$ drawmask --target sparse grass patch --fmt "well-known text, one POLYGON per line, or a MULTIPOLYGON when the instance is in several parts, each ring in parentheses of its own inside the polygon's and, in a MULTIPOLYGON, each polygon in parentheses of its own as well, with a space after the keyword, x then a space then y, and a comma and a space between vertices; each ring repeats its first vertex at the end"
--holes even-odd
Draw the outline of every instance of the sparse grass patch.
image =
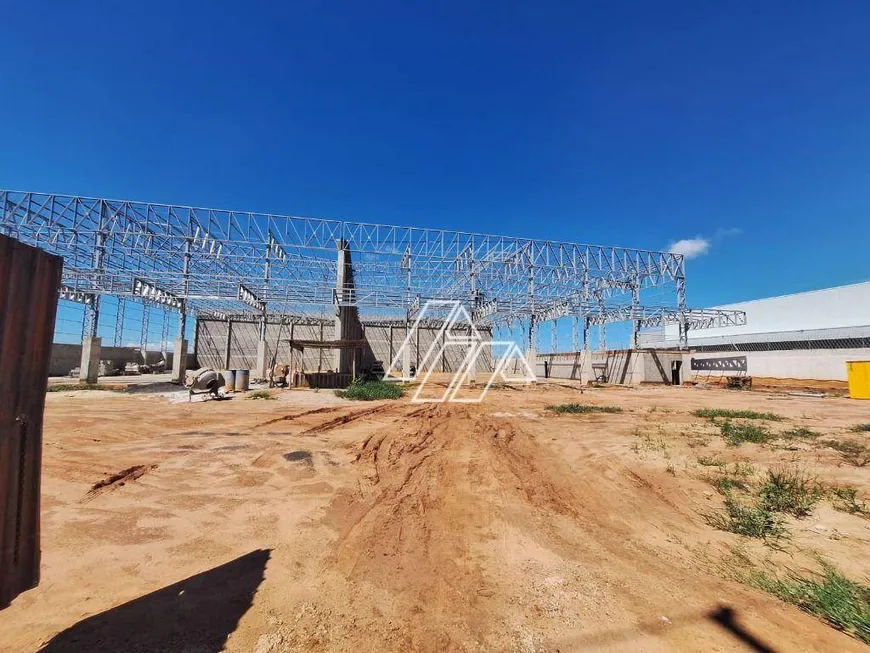
POLYGON ((257 390, 247 394, 245 398, 255 400, 259 399, 268 400, 277 400, 277 397, 272 395, 266 390, 257 390))
POLYGON ((119 386, 103 385, 87 383, 62 383, 58 384, 51 384, 47 386, 47 392, 79 391, 80 390, 101 390, 119 392, 124 392, 127 388, 124 386, 119 386))
POLYGON ((601 406, 573 403, 561 404, 548 407, 553 411, 560 414, 566 413, 571 414, 602 413, 623 413, 623 408, 614 406, 601 406))
POLYGON ((386 399, 397 399, 403 396, 404 391, 401 385, 378 380, 374 381, 366 381, 359 377, 350 384, 346 390, 340 391, 336 391, 336 395, 340 397, 352 400, 368 401, 386 399))
POLYGON ((657 406, 650 406, 647 411, 649 413, 653 413, 660 412, 664 414, 669 414, 673 412, 673 410, 657 406))
POLYGON ((670 458, 667 444, 662 437, 653 438, 649 433, 643 433, 638 429, 633 433, 638 440, 632 445, 631 450, 636 453, 641 453, 641 451, 649 451, 653 452, 658 451, 662 452, 666 458, 670 458))
POLYGON ((850 428, 854 432, 870 432, 870 423, 861 423, 863 424, 858 424, 850 428))
POLYGON ((768 412, 761 412, 749 410, 739 410, 716 408, 703 408, 695 410, 692 414, 698 417, 713 419, 721 417, 728 419, 735 418, 752 419, 772 421, 782 421, 784 418, 780 415, 768 412))
POLYGON ((801 518, 810 514, 814 506, 824 495, 823 486, 815 479, 802 472, 794 470, 769 470, 767 480, 759 489, 759 506, 770 511, 785 513, 801 518))
POLYGON ((697 458, 697 462, 701 465, 707 467, 720 467, 725 466, 726 462, 713 456, 701 456, 697 458))
POLYGON ((744 461, 735 461, 730 472, 733 475, 745 478, 753 476, 756 470, 751 463, 744 461))
POLYGON ((749 486, 745 481, 727 476, 721 476, 719 477, 712 477, 709 479, 712 485, 722 494, 728 496, 730 492, 736 489, 747 491, 749 490, 749 486))
POLYGON ((810 439, 819 437, 819 433, 805 427, 794 427, 796 428, 789 429, 778 434, 778 438, 789 439, 810 439))
POLYGON ((717 529, 745 536, 763 539, 770 542, 774 542, 784 537, 787 533, 781 517, 775 513, 760 506, 745 505, 741 503, 730 494, 726 494, 724 509, 724 513, 711 513, 704 516, 709 525, 717 529))
POLYGON ((729 446, 738 446, 742 443, 747 442, 762 444, 767 442, 772 439, 771 433, 763 426, 752 423, 735 423, 729 420, 725 420, 720 426, 720 431, 729 446))
POLYGON ((847 578, 830 565, 825 564, 822 573, 806 576, 802 576, 792 573, 784 578, 778 578, 770 574, 757 570, 750 573, 746 579, 749 583, 778 597, 782 600, 797 606, 801 609, 826 621, 836 627, 866 643, 870 643, 870 588, 847 578))
POLYGON ((870 464, 870 448, 861 443, 844 440, 826 440, 821 443, 839 452, 845 462, 857 467, 863 467, 870 464))
POLYGON ((665 470, 668 473, 673 476, 676 476, 676 470, 673 464, 668 464, 665 470))
POLYGON ((750 490, 749 478, 754 475, 754 468, 748 463, 737 461, 729 468, 728 464, 719 467, 720 476, 709 476, 704 479, 709 482, 722 494, 730 497, 733 490, 740 490, 746 492, 750 490))
POLYGON ((850 485, 842 485, 838 486, 828 486, 828 495, 833 507, 837 510, 851 514, 870 515, 870 510, 864 502, 857 499, 857 488, 850 485))

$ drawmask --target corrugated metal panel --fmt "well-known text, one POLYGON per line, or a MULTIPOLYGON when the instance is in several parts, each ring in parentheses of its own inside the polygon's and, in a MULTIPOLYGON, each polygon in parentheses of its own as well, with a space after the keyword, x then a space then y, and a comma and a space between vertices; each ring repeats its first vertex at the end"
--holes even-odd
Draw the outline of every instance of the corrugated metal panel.
POLYGON ((0 234, 0 608, 4 607, 21 592, 35 586, 39 579, 40 546, 39 541, 40 473, 42 444, 42 426, 48 370, 63 260, 0 234))
POLYGON ((851 361, 847 363, 847 376, 849 385, 850 397, 854 399, 870 399, 870 361, 851 361))
MULTIPOLYGON (((731 338, 736 336, 802 332, 814 330, 853 328, 866 328, 870 323, 870 282, 866 282, 783 296, 761 299, 714 307, 729 310, 741 310, 745 312, 747 323, 743 326, 689 331, 690 346, 695 340, 719 337, 731 338)), ((677 339, 677 325, 667 325, 665 338, 670 341, 677 339)), ((799 340, 802 336, 788 337, 778 339, 799 340)), ((850 337, 847 335, 829 336, 820 337, 850 337)))

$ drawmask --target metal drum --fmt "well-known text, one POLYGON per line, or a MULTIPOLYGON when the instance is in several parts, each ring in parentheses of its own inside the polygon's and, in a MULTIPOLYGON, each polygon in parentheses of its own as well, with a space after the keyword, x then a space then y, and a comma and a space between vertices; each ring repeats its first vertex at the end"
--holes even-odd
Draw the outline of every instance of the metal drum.
POLYGON ((249 388, 249 375, 250 371, 247 369, 242 369, 238 370, 234 370, 235 376, 235 389, 238 391, 247 391, 249 388))
POLYGON ((235 389, 235 370, 225 370, 223 374, 225 381, 224 387, 226 392, 233 392, 235 389))

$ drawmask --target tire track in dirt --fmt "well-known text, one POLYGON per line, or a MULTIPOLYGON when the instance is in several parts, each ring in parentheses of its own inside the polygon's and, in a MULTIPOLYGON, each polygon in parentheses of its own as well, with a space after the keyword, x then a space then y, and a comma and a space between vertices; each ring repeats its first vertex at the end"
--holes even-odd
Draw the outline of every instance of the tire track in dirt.
MULTIPOLYGON (((690 551, 652 547, 641 538, 662 515, 696 534, 702 528, 662 501, 661 491, 651 484, 641 484, 620 464, 609 479, 596 464, 575 471, 521 422, 490 418, 475 407, 440 404, 425 407, 385 425, 360 442, 353 461, 360 476, 356 489, 338 493, 322 520, 338 534, 328 554, 319 561, 308 599, 297 608, 298 619, 282 629, 283 641, 294 651, 470 651, 511 650, 532 651, 583 648, 583 635, 600 636, 606 650, 675 649, 710 650, 722 645, 721 632, 707 618, 722 596, 739 596, 747 610, 759 611, 775 602, 733 587, 693 566, 690 551), (680 619, 679 628, 640 626, 660 623, 664 613, 680 619), (618 632, 622 640, 612 640, 608 632, 618 632)), ((777 625, 775 615, 763 617, 770 626, 799 642, 801 635, 777 625)))
POLYGON ((339 406, 326 406, 300 413, 291 414, 271 419, 253 426, 254 430, 260 428, 280 422, 285 421, 290 421, 311 415, 335 412, 342 408, 339 406))
POLYGON ((108 492, 114 491, 128 483, 138 479, 148 472, 157 468, 157 464, 149 465, 135 465, 107 477, 93 484, 91 488, 81 500, 81 502, 87 502, 92 500, 99 495, 108 492))
MULTIPOLYGON (((352 412, 348 414, 340 416, 309 428, 298 435, 303 436, 319 435, 364 418, 394 411, 397 408, 402 409, 406 406, 402 404, 398 406, 390 404, 385 404, 352 412)), ((419 411, 411 411, 410 413, 406 413, 399 418, 401 418, 413 415, 419 411)))
POLYGON ((499 613, 506 598, 516 591, 490 552, 484 555, 479 547, 496 537, 505 505, 534 502, 547 512, 570 513, 566 499, 550 488, 553 497, 546 499, 521 486, 503 458, 515 437, 524 437, 514 429, 497 428, 465 407, 432 405, 406 416, 396 429, 383 428, 363 441, 354 457, 363 478, 364 491, 338 497, 327 520, 339 531, 332 552, 323 562, 319 577, 318 602, 288 638, 303 649, 321 650, 309 637, 328 619, 333 640, 324 650, 351 648, 380 638, 378 622, 365 623, 366 605, 382 603, 368 591, 352 598, 362 604, 354 611, 353 628, 334 620, 336 605, 329 600, 348 593, 348 585, 375 588, 389 596, 395 650, 518 650, 527 637, 521 624, 506 624, 499 613))

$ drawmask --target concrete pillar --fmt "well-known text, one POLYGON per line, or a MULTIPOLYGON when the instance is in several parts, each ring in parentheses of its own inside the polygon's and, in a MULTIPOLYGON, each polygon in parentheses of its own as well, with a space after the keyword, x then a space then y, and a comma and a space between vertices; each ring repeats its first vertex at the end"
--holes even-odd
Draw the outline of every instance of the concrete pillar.
POLYGON ((529 324, 529 346, 527 354, 527 361, 530 368, 536 376, 537 374, 537 358, 536 351, 538 326, 534 316, 531 316, 529 324))
POLYGON ((225 350, 224 355, 224 359, 225 365, 224 369, 228 370, 230 369, 232 349, 232 330, 233 324, 231 320, 227 320, 227 334, 225 350))
MULTIPOLYGON (((317 371, 319 374, 322 370, 323 364, 323 349, 318 347, 318 364, 317 371)), ((320 341, 323 342, 325 338, 324 337, 324 324, 320 322, 319 330, 320 328, 320 341)), ((304 356, 304 351, 302 355, 304 356)))
POLYGON ((410 379, 411 355, 411 345, 409 341, 403 348, 402 355, 402 377, 405 379, 410 379))
POLYGON ((173 357, 172 374, 171 382, 179 384, 183 384, 185 378, 185 374, 187 366, 187 350, 188 342, 183 338, 177 338, 175 342, 173 357))
POLYGON ((267 344, 266 340, 259 340, 257 345, 256 362, 257 367, 256 372, 259 378, 264 379, 268 378, 268 363, 269 365, 267 344))
MULTIPOLYGON (((354 287, 353 274, 350 251, 346 241, 341 239, 337 241, 336 280, 336 286, 339 302, 344 301, 352 297, 354 287)), ((358 309, 354 306, 343 306, 339 304, 336 308, 334 323, 334 339, 338 340, 353 339, 357 337, 355 326, 358 321, 358 309)), ((333 365, 336 373, 353 374, 355 355, 353 350, 336 349, 333 353, 333 365)))
MULTIPOLYGON (((468 372, 468 379, 469 383, 473 388, 476 384, 477 376, 477 360, 470 360, 468 372)), ((472 329, 469 327, 468 333, 469 341, 471 342, 466 353, 467 356, 471 356, 478 345, 472 339, 472 329)))
POLYGON ((84 337, 82 343, 82 354, 80 366, 80 373, 79 377, 81 382, 93 384, 97 383, 99 368, 101 348, 101 337, 84 337))
POLYGON ((580 377, 581 384, 586 384, 594 380, 594 376, 592 368, 592 353, 590 349, 584 349, 581 356, 580 377))

